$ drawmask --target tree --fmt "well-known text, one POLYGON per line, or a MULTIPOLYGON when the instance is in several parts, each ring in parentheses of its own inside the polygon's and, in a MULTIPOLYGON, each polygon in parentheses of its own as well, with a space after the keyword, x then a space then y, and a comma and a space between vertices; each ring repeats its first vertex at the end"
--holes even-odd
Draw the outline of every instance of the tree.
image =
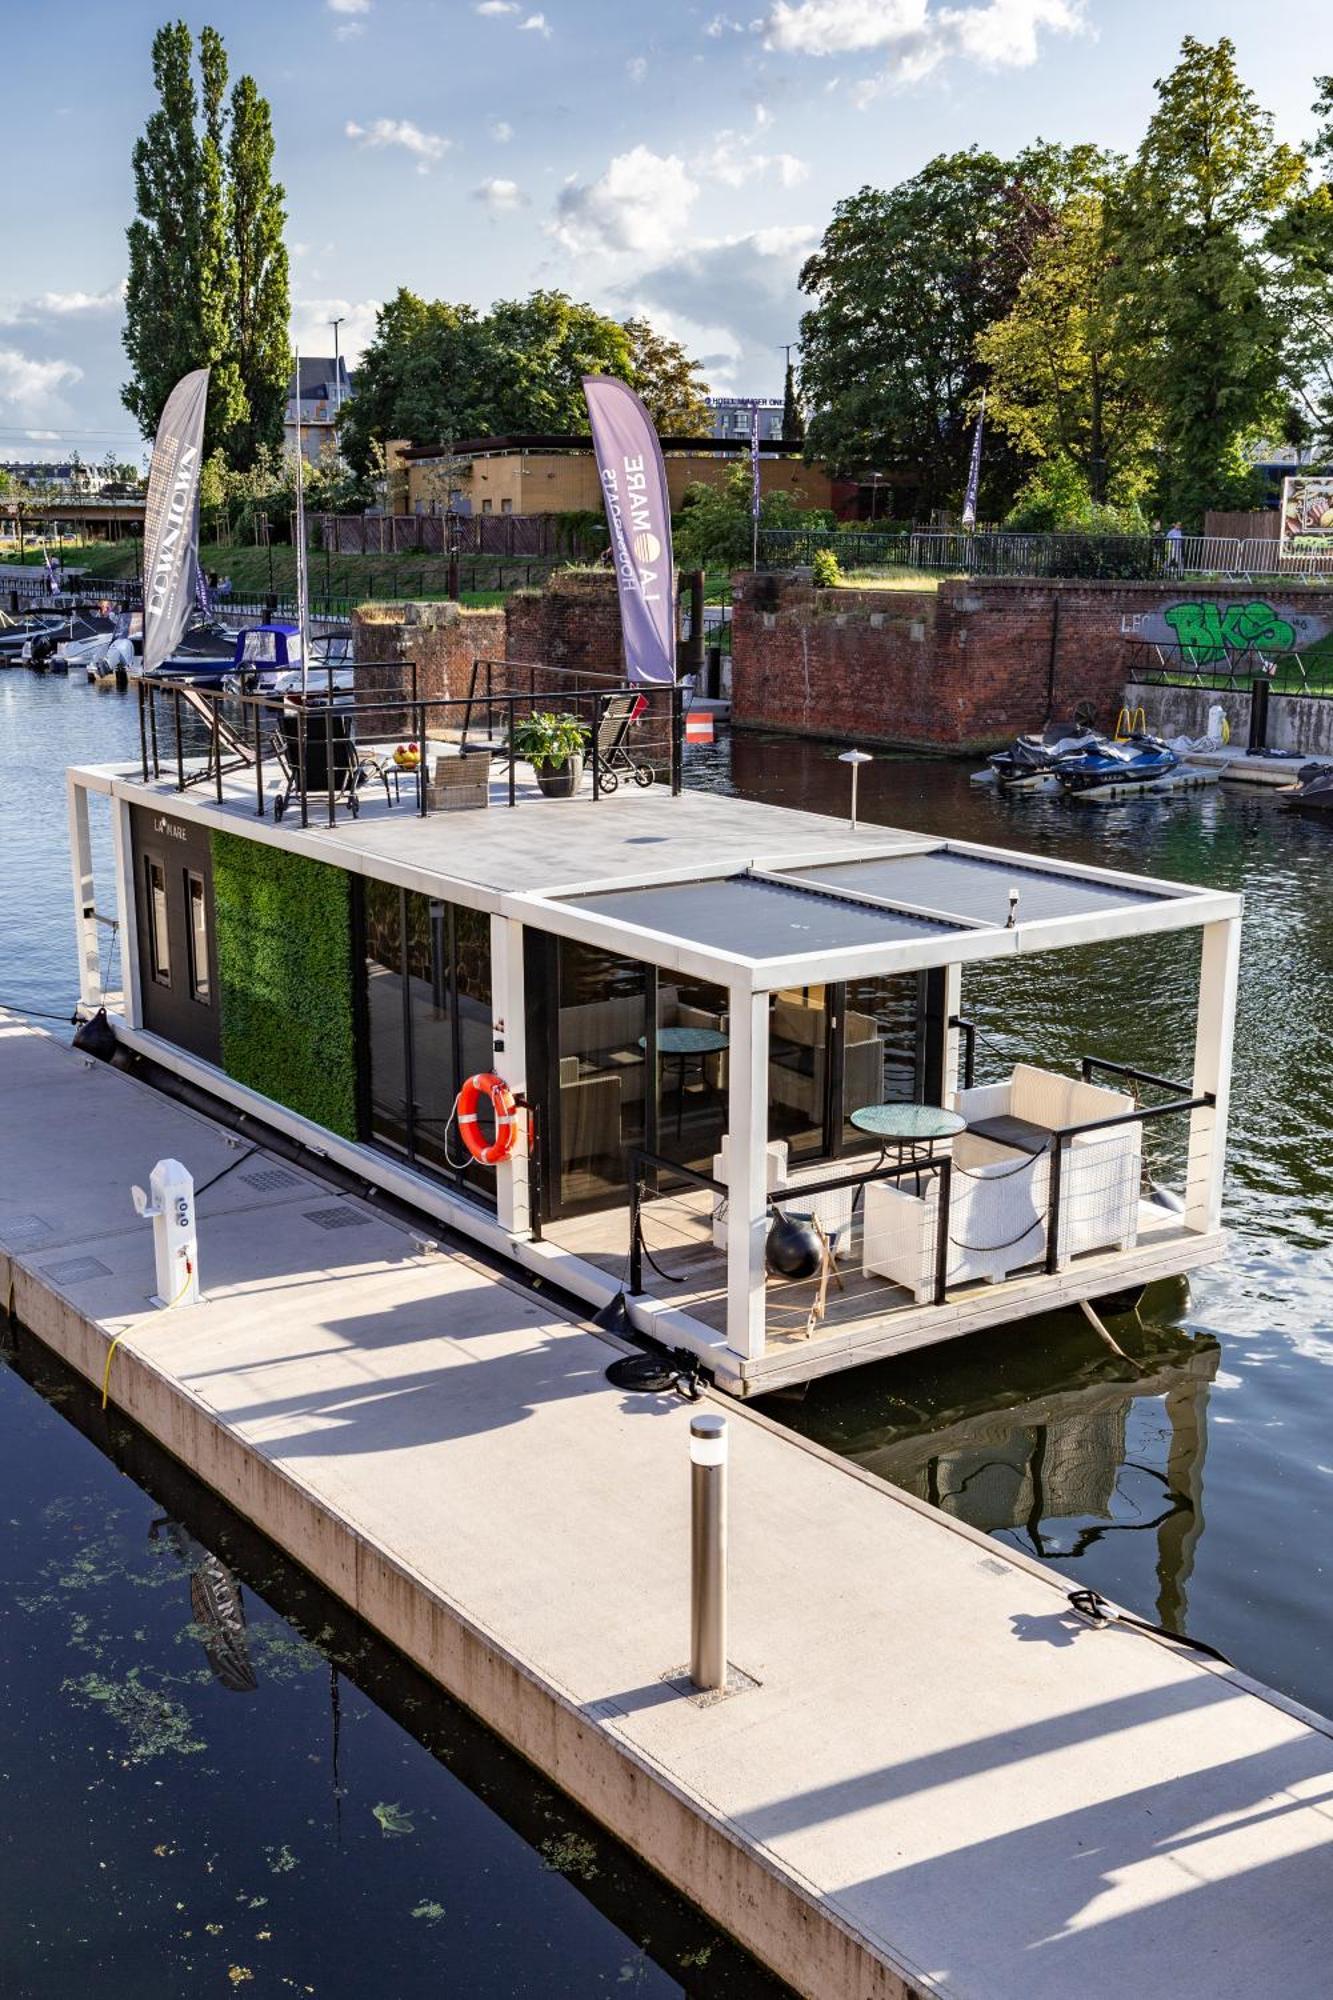
MULTIPOLYGON (((975 406, 986 377, 976 337, 1011 307, 1035 241, 1049 225, 1059 149, 1040 147, 1013 164, 976 149, 935 158, 917 176, 884 193, 867 187, 838 204, 820 247, 801 272, 800 284, 816 303, 801 321, 801 393, 812 414, 806 436, 807 456, 825 461, 836 472, 858 474, 867 465, 885 466, 913 495, 919 515, 962 495, 975 406)), ((985 467, 988 486, 1011 495, 1019 472, 1008 450, 991 450, 985 467)))
MULTIPOLYGON (((675 558, 682 568, 740 567, 749 565, 753 547, 752 476, 748 462, 731 465, 721 485, 698 481, 686 487, 672 535, 675 558)), ((834 518, 826 511, 803 509, 796 494, 776 492, 761 496, 759 529, 805 528, 834 530, 834 518)))
POLYGON ((403 288, 378 313, 375 334, 359 364, 356 394, 345 407, 340 432, 344 453, 358 473, 367 475, 376 449, 395 437, 450 447, 467 438, 500 434, 587 434, 588 424, 582 377, 604 371, 636 384, 665 427, 690 419, 695 367, 674 342, 660 341, 642 321, 620 324, 559 292, 538 291, 523 299, 499 301, 482 317, 471 306, 425 300, 403 288))
POLYGON ((796 389, 794 368, 788 351, 785 371, 783 409, 781 423, 781 436, 783 441, 793 443, 802 441, 806 432, 796 389))
POLYGON ((198 42, 200 86, 196 92, 190 31, 179 22, 163 27, 153 39, 152 60, 158 103, 132 153, 137 213, 127 232, 129 255, 124 342, 133 372, 121 395, 146 437, 153 435, 167 394, 184 373, 207 365, 211 371, 205 439, 206 453, 222 447, 246 463, 263 439, 280 437, 288 369, 286 256, 282 246, 282 190, 271 185, 272 134, 268 107, 250 78, 241 78, 226 106, 227 60, 222 38, 211 28, 202 29, 198 42))
POLYGON ((288 331, 290 314, 289 263, 284 239, 286 191, 272 179, 274 144, 270 108, 250 76, 241 77, 232 91, 227 159, 235 272, 234 352, 248 411, 229 441, 234 464, 249 465, 262 447, 281 445, 291 362, 288 331))
POLYGON ((1254 486, 1246 449, 1265 429, 1276 430, 1282 421, 1285 329, 1275 275, 1263 240, 1301 179, 1301 158, 1274 140, 1271 119, 1240 80, 1230 39, 1211 45, 1186 37, 1176 69, 1157 83, 1158 105, 1118 202, 1125 310, 1134 327, 1145 391, 1161 399, 1162 460, 1158 500, 1164 512, 1198 524, 1207 507, 1245 504, 1254 486))
POLYGON ((1121 177, 1120 163, 1099 155, 1090 182, 1069 195, 1037 243, 1009 313, 979 334, 976 352, 989 371, 987 416, 1027 458, 1060 462, 1081 481, 1085 505, 1136 504, 1151 483, 1158 432, 1155 388, 1123 292, 1121 232, 1115 218, 1114 196, 1121 177))
POLYGON ((1287 327, 1287 379, 1289 402, 1283 434, 1292 445, 1333 453, 1333 76, 1315 79, 1319 95, 1314 108, 1321 122, 1311 149, 1312 159, 1322 165, 1322 177, 1304 182, 1269 232, 1268 245, 1281 267, 1281 308, 1287 327))
POLYGON ((486 339, 492 345, 495 374, 493 392, 498 412, 497 430, 503 433, 587 434, 588 418, 581 380, 585 374, 604 372, 632 381, 635 354, 628 329, 557 291, 535 291, 526 299, 495 302, 485 322, 486 339))
POLYGON ((705 399, 708 393, 707 385, 696 380, 702 365, 688 356, 681 344, 658 334, 647 320, 633 317, 622 323, 631 345, 631 384, 644 402, 660 434, 680 436, 707 434, 711 417, 705 399))
POLYGON ((159 29, 152 46, 152 68, 159 101, 132 153, 137 215, 127 230, 129 257, 124 341, 133 376, 121 393, 146 438, 154 432, 165 399, 179 377, 206 360, 198 321, 199 221, 202 193, 190 32, 182 21, 159 29))

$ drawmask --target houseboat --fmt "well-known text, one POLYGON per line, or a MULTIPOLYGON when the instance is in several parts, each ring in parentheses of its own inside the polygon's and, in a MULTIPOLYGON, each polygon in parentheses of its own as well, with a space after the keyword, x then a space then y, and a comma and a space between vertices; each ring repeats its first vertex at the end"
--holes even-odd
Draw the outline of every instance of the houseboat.
POLYGON ((74 768, 67 776, 84 1010, 105 1006, 120 1044, 600 1310, 621 1306, 638 1332, 693 1355, 723 1389, 747 1396, 1074 1302, 1102 1300, 1217 1259, 1241 910, 1236 894, 783 809, 684 786, 680 690, 654 690, 661 783, 611 786, 606 727, 641 690, 579 687, 592 758, 573 797, 548 797, 514 750, 515 720, 552 703, 526 668, 479 705, 358 694, 290 712, 260 698, 208 726, 172 692, 141 686, 142 758, 131 768, 74 768), (1036 1043, 998 1071, 969 1022, 967 980, 1029 959, 1177 932, 1200 935, 1192 1073, 1179 1080, 1133 1066, 1134 1050, 1089 1048, 1069 1067, 1036 1043), (93 813, 108 811, 115 862, 114 908, 93 876, 93 813), (121 926, 124 990, 102 990, 97 935, 107 917, 121 926), (1176 1136, 1177 1186, 1153 1186, 1144 1141, 1176 1136))

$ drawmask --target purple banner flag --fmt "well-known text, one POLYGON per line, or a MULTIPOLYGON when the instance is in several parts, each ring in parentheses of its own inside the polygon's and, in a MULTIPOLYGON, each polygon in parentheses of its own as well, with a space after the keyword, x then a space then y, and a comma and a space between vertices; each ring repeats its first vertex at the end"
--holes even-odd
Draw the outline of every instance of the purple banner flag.
POLYGON ((623 381, 605 374, 583 378, 617 577, 627 673, 631 682, 663 684, 675 682, 675 579, 672 550, 670 508, 665 469, 655 428, 643 403, 623 381))
POLYGON ((984 394, 976 422, 971 455, 967 485, 961 520, 963 528, 975 528, 981 460, 985 405, 984 394))
POLYGON ((760 420, 759 413, 757 409, 752 412, 751 433, 751 445, 752 519, 757 522, 760 518, 761 504, 760 447, 760 420))
POLYGON ((145 514, 144 546, 143 671, 153 673, 178 645, 194 607, 198 543, 197 500, 209 371, 206 367, 183 377, 168 397, 159 424, 151 460, 145 514))

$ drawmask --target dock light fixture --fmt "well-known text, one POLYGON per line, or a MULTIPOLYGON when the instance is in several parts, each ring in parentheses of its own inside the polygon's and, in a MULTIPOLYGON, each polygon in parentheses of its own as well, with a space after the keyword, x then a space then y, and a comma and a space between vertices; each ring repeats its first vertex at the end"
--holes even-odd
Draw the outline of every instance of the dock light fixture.
POLYGON ((727 1492, 728 1426, 726 1417, 708 1411, 691 1416, 690 1428, 691 1492, 691 1626, 690 1679, 699 1690, 722 1693, 727 1684, 727 1492))
POLYGON ((854 833, 857 829, 857 797, 859 766, 866 762, 872 761, 871 755, 859 749, 854 748, 839 754, 838 761, 851 765, 851 805, 850 828, 854 833))
POLYGON ((1008 916, 1005 928, 1012 929, 1016 926, 1017 915, 1020 898, 1020 892, 1017 886, 1011 886, 1008 892, 1008 916))

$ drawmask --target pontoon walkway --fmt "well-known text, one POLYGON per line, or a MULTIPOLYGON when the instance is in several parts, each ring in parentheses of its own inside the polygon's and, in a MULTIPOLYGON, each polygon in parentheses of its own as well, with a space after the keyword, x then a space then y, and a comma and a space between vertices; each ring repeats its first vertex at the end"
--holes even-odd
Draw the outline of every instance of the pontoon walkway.
POLYGON ((721 1397, 732 1423, 732 1654, 755 1685, 723 1701, 698 1706, 672 1685, 687 1651, 687 1406, 615 1393, 602 1377, 611 1349, 585 1328, 464 1256, 433 1254, 369 1209, 262 1152, 245 1159, 216 1125, 13 1021, 0 1019, 0 1085, 11 1143, 0 1150, 0 1278, 21 1320, 94 1382, 116 1334, 112 1397, 190 1467, 802 1992, 833 2000, 927 1993, 1035 2000, 1141 1992, 1194 2000, 1324 1993, 1333 1952, 1333 1747, 1329 1726, 1233 1674, 1124 1629, 1092 1630, 1068 1612, 1065 1580, 926 1509, 721 1397), (151 1234, 132 1214, 128 1189, 164 1154, 180 1157, 202 1183, 233 1166, 199 1201, 203 1305, 173 1314, 150 1311, 151 1234))

